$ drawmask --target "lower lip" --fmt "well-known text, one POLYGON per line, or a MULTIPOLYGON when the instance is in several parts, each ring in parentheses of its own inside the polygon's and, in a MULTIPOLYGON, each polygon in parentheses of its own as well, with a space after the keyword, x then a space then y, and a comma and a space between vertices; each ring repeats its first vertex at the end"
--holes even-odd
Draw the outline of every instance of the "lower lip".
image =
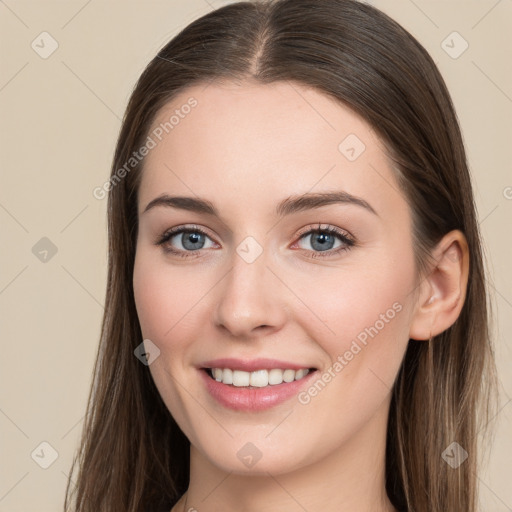
POLYGON ((301 389, 307 385, 316 371, 310 371, 304 378, 287 383, 285 382, 277 385, 272 385, 261 388, 251 388, 237 387, 219 382, 210 377, 206 370, 200 368, 200 372, 208 390, 212 397, 217 400, 220 404, 227 408, 240 411, 260 411, 265 410, 282 403, 294 396, 298 394, 301 389))

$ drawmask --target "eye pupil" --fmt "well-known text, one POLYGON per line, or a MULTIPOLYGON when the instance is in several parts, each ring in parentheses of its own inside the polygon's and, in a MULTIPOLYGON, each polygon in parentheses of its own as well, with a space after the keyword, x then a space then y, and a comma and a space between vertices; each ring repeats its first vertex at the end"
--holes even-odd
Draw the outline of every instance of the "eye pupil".
POLYGON ((204 235, 200 233, 196 232, 182 233, 182 239, 183 247, 191 250, 195 249, 199 249, 202 247, 197 247, 195 246, 200 245, 205 242, 203 241, 204 235))
POLYGON ((333 246, 335 241, 333 236, 329 234, 323 233, 319 233, 312 236, 312 247, 316 249, 325 250, 330 250, 333 246), (318 241, 319 246, 315 247, 315 243, 318 241))

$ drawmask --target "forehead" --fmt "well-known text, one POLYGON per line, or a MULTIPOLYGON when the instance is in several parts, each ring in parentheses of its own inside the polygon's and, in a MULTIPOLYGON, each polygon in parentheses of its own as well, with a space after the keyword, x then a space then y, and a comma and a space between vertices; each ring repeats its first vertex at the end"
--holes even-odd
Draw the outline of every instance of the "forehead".
POLYGON ((257 206, 269 200, 268 206, 284 196, 329 189, 343 190, 372 200, 376 209, 383 209, 386 198, 378 192, 385 190, 390 197, 399 195, 390 164, 380 140, 370 126, 349 108, 320 92, 297 83, 281 82, 270 84, 215 82, 193 86, 183 91, 160 110, 153 123, 150 134, 156 144, 146 157, 139 195, 139 213, 150 200, 161 193, 193 193, 203 197, 216 198, 238 194, 245 206, 257 206), (387 190, 381 188, 387 182, 387 190))

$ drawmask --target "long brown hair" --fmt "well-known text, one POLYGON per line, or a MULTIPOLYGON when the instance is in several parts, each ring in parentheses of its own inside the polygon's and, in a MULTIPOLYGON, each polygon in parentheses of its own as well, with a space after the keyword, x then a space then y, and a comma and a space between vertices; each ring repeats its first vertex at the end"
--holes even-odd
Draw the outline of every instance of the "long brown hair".
POLYGON ((486 423, 496 380, 490 328, 491 305, 488 301, 481 240, 463 142, 452 102, 443 80, 428 52, 402 27, 379 10, 354 0, 265 0, 231 4, 199 18, 174 37, 146 67, 132 93, 120 131, 112 167, 108 199, 109 263, 105 307, 100 343, 80 447, 73 461, 72 472, 78 464, 76 486, 70 474, 64 509, 79 512, 135 512, 173 506, 189 485, 189 442, 165 406, 147 369, 133 354, 143 339, 135 307, 132 283, 138 224, 137 197, 143 160, 125 173, 118 172, 144 143, 159 109, 189 86, 214 80, 255 80, 263 84, 285 79, 312 87, 353 109, 372 126, 384 143, 396 168, 397 179, 412 212, 415 257, 419 276, 427 275, 431 263, 430 252, 445 233, 458 228, 466 237, 471 258, 465 304, 455 324, 430 341, 410 341, 393 389, 388 425, 386 459, 386 487, 389 498, 398 510, 421 512, 476 512, 477 503, 477 432, 486 423), (442 459, 442 452, 455 440, 468 454, 468 459, 455 470, 442 459))

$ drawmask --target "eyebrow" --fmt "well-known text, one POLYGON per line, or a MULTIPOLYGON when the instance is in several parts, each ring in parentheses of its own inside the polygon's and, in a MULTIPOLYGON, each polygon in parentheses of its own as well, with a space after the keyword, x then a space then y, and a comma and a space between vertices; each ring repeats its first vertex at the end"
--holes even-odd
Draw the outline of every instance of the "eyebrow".
MULTIPOLYGON (((308 193, 296 196, 291 196, 285 199, 278 204, 275 211, 277 216, 283 217, 294 213, 322 207, 333 204, 349 204, 358 206, 363 208, 377 216, 379 215, 375 210, 368 202, 361 198, 350 194, 344 191, 335 191, 337 192, 308 193)), ((149 202, 142 213, 144 213, 158 206, 175 208, 214 216, 218 218, 221 217, 215 206, 209 201, 201 198, 182 196, 171 196, 163 194, 149 202)))

